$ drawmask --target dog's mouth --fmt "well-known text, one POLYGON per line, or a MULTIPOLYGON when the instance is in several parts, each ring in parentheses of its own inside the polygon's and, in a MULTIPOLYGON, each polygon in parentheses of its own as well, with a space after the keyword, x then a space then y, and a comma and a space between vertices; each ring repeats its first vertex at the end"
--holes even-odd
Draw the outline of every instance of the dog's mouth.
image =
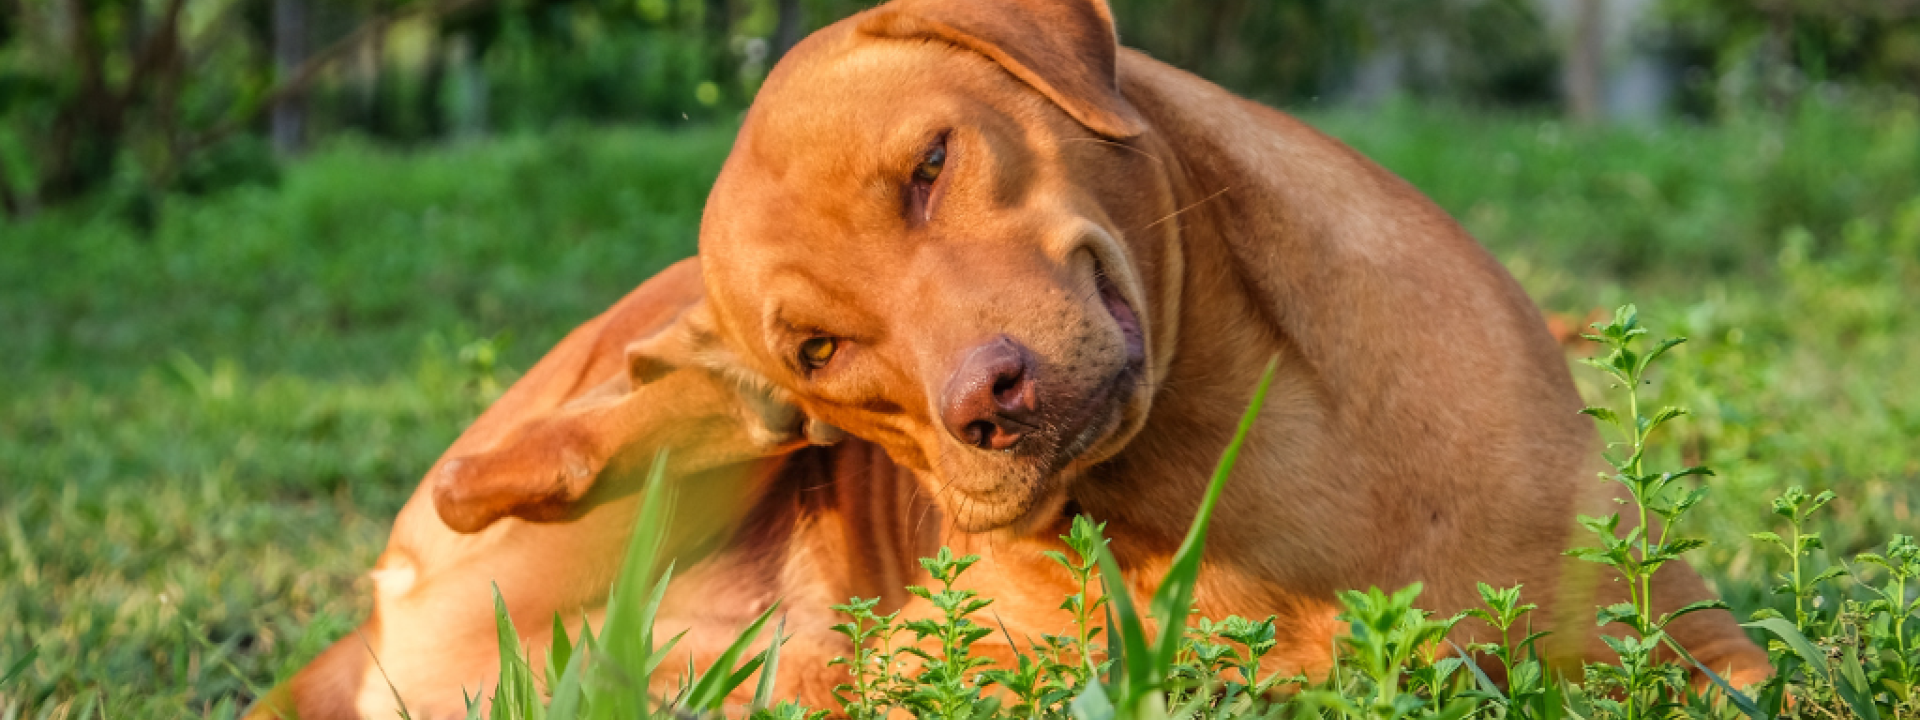
POLYGON ((1127 357, 1126 365, 1121 374, 1136 374, 1144 367, 1145 355, 1144 336, 1137 314, 1108 275, 1103 265, 1096 261, 1094 277, 1099 296, 1123 335, 1127 357))
POLYGON ((1055 466, 1064 466, 1095 445, 1118 425, 1127 402, 1136 391, 1144 373, 1146 357, 1144 335, 1136 312, 1106 272, 1103 265, 1096 261, 1094 277, 1099 297, 1121 332, 1125 354, 1125 362, 1109 379, 1089 395, 1081 410, 1081 416, 1088 418, 1086 425, 1059 449, 1055 466))

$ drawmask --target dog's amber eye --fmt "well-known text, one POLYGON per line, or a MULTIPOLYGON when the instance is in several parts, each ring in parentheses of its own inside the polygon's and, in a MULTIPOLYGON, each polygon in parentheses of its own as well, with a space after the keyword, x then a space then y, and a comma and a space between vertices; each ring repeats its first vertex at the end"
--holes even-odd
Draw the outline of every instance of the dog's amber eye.
POLYGON ((914 175, 915 180, 930 184, 937 179, 943 167, 946 154, 943 143, 932 148, 915 168, 914 175))
POLYGON ((817 337, 804 341, 799 348, 799 359, 802 365, 811 370, 818 370, 827 365, 837 350, 837 342, 834 338, 817 337))

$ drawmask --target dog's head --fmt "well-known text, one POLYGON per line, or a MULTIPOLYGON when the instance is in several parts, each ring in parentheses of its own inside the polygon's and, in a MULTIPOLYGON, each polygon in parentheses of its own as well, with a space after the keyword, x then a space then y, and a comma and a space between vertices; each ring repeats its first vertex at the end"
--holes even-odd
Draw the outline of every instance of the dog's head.
POLYGON ((554 410, 524 421, 491 450, 446 461, 432 478, 436 511, 448 526, 459 532, 478 532, 504 517, 553 522, 573 516, 579 501, 600 482, 636 480, 660 452, 667 452, 666 475, 680 477, 788 452, 805 445, 834 442, 839 431, 803 416, 778 388, 743 367, 713 336, 706 304, 693 305, 663 329, 625 347, 625 369, 554 410))
POLYGON ((1115 454, 1142 426, 1167 355, 1178 259, 1167 218, 1174 210, 1164 166, 1140 141, 1146 124, 1120 92, 1115 35, 1107 8, 1098 0, 897 0, 815 34, 782 60, 757 98, 709 199, 700 237, 706 282, 721 333, 748 363, 791 392, 810 414, 883 446, 895 460, 926 475, 953 522, 972 532, 1014 525, 1058 501, 1079 471, 1115 454))

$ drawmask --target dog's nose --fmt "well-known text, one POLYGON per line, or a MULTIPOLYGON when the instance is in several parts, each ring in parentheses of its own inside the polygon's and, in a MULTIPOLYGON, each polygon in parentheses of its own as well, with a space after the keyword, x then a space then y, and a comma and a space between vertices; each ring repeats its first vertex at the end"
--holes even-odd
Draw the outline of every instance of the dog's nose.
POLYGON ((1000 336, 970 349, 950 378, 942 399, 941 417, 948 431, 962 443, 983 449, 1002 450, 1010 448, 1032 429, 1037 406, 1031 355, 1025 347, 1008 337, 1000 336))

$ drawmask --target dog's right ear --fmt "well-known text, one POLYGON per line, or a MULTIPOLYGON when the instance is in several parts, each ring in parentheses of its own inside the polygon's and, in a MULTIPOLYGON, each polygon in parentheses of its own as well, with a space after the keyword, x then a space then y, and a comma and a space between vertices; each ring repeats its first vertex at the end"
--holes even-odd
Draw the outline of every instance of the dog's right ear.
POLYGON ((879 8, 859 25, 859 31, 877 37, 944 41, 986 56, 1050 99, 1086 128, 1111 139, 1135 137, 1145 131, 1145 122, 1119 92, 1117 35, 1107 0, 895 0, 879 8))

